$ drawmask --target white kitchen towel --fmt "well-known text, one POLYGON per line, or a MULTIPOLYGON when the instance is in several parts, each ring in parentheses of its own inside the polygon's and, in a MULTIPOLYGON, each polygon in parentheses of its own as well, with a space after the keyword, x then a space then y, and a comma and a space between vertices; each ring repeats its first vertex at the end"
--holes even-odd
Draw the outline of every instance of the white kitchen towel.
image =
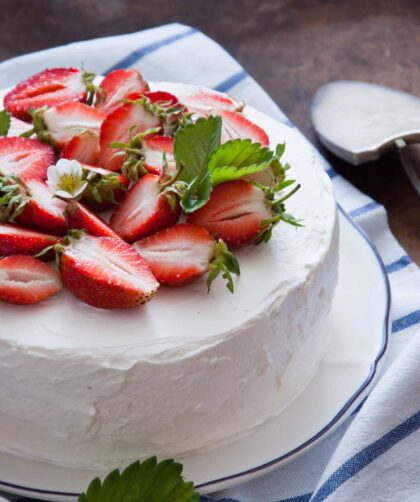
MULTIPOLYGON (((390 346, 386 369, 394 362, 362 407, 343 425, 318 445, 297 459, 261 478, 214 495, 211 499, 246 502, 371 501, 420 501, 420 272, 391 234, 384 208, 355 188, 323 161, 333 183, 337 200, 351 218, 363 228, 378 249, 385 264, 391 286, 393 301, 390 346)), ((196 29, 180 24, 172 24, 136 33, 76 43, 15 58, 0 64, 0 88, 7 87, 28 76, 47 67, 68 66, 84 67, 102 74, 118 67, 133 67, 139 69, 147 79, 185 82, 203 85, 227 92, 293 128, 291 123, 267 94, 224 49, 196 29)))

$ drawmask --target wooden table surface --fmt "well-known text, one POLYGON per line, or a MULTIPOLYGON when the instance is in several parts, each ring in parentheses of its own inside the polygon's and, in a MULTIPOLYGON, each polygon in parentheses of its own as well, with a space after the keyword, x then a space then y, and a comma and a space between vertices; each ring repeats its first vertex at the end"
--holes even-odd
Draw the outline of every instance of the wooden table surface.
MULTIPOLYGON (((400 88, 420 96, 420 2, 415 0, 211 0, 10 0, 0 0, 0 61, 17 55, 79 40, 131 32, 158 25, 177 21, 195 26, 222 44, 256 79, 310 139, 315 140, 309 117, 309 106, 313 95, 319 86, 332 80, 343 79, 363 80, 400 88)), ((334 167, 357 187, 387 207, 391 229, 413 259, 420 263, 420 199, 408 182, 395 156, 391 154, 384 159, 358 167, 353 167, 327 154, 334 167)))

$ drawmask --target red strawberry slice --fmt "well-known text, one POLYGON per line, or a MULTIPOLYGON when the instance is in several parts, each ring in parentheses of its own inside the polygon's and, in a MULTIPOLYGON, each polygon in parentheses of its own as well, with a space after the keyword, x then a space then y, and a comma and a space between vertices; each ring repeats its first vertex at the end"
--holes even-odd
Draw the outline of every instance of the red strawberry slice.
POLYGON ((103 90, 103 97, 98 99, 95 104, 95 107, 108 113, 112 112, 116 108, 121 105, 121 100, 134 93, 140 94, 149 90, 148 84, 139 72, 133 69, 126 70, 124 69, 118 69, 109 73, 102 81, 99 87, 103 90))
POLYGON ((30 256, 18 255, 6 257, 0 260, 0 300, 15 304, 32 304, 40 302, 60 291, 62 287, 58 273, 52 268, 41 261, 30 256))
POLYGON ((144 167, 150 172, 160 176, 163 171, 163 159, 165 153, 167 164, 167 173, 169 176, 175 174, 176 168, 176 164, 173 152, 174 138, 169 136, 165 136, 155 135, 154 137, 143 139, 144 151, 144 167))
POLYGON ((207 272, 209 268, 209 263, 214 253, 215 242, 207 230, 201 227, 189 224, 178 224, 154 234, 134 244, 135 249, 141 254, 159 283, 168 286, 180 286, 190 283, 207 272))
POLYGON ((99 158, 99 165, 115 172, 120 169, 124 160, 124 155, 115 155, 122 150, 109 147, 111 143, 118 142, 129 143, 130 137, 130 132, 135 133, 141 132, 160 126, 160 120, 144 108, 141 103, 125 103, 113 111, 103 122, 100 133, 100 146, 101 152, 99 158), (134 131, 131 130, 135 126, 134 131))
POLYGON ((241 111, 244 105, 225 94, 214 91, 203 90, 196 93, 188 95, 180 96, 179 100, 187 107, 189 111, 200 115, 207 116, 215 110, 241 111))
POLYGON ((63 283, 73 295, 92 306, 105 309, 134 307, 147 302, 155 295, 159 285, 144 260, 133 247, 118 238, 106 237, 95 237, 86 235, 74 240, 64 250, 60 259, 60 270, 63 283))
POLYGON ((55 155, 53 150, 50 146, 35 139, 15 137, 0 137, 0 174, 4 176, 17 176, 25 181, 28 179, 46 179, 48 167, 55 163, 55 155))
POLYGON ((38 180, 27 180, 25 183, 30 197, 28 203, 25 205, 23 210, 16 219, 21 224, 33 228, 59 235, 63 235, 67 230, 67 226, 64 214, 66 203, 58 198, 53 197, 53 193, 45 182, 38 180))
POLYGON ((147 174, 131 187, 123 201, 111 217, 110 226, 120 237, 128 242, 133 242, 143 238, 153 233, 173 225, 177 222, 180 216, 181 210, 179 203, 176 200, 175 207, 171 209, 169 202, 162 192, 158 176, 151 174, 147 174))
POLYGON ((250 139, 255 143, 259 143, 264 146, 269 146, 269 138, 265 131, 260 127, 248 119, 242 114, 234 111, 224 110, 219 110, 212 113, 215 115, 220 115, 222 118, 222 136, 221 141, 223 143, 229 140, 240 138, 241 139, 250 139))
POLYGON ((89 234, 93 236, 104 237, 114 237, 118 238, 118 236, 103 220, 81 204, 73 200, 68 203, 65 212, 69 229, 75 229, 84 230, 89 234))
POLYGON ((52 107, 42 113, 42 115, 47 131, 47 135, 48 139, 56 148, 61 149, 65 148, 72 139, 86 130, 98 135, 102 124, 106 116, 106 113, 95 108, 82 103, 72 102, 67 102, 60 105, 52 107))
POLYGON ((214 237, 223 239, 228 245, 241 246, 254 241, 263 229, 262 221, 272 217, 272 213, 262 190, 245 181, 232 181, 218 185, 214 188, 207 204, 189 216, 188 222, 205 227, 214 237))
POLYGON ((95 165, 99 156, 100 151, 99 142, 99 135, 91 131, 87 130, 82 133, 74 136, 61 152, 60 158, 65 158, 70 160, 74 159, 79 161, 81 163, 95 165))
POLYGON ((0 256, 19 255, 35 255, 39 253, 49 246, 56 244, 62 241, 62 239, 56 236, 49 234, 34 231, 10 224, 0 224, 0 256))
POLYGON ((11 114, 18 118, 29 121, 31 117, 28 111, 31 106, 36 109, 46 106, 54 106, 69 101, 83 101, 86 96, 86 89, 83 80, 82 72, 74 68, 55 68, 42 71, 17 84, 4 98, 4 106, 11 114))
POLYGON ((104 211, 112 207, 124 197, 129 185, 129 180, 123 175, 117 172, 110 171, 106 169, 85 164, 81 166, 87 171, 89 171, 98 175, 96 179, 91 179, 87 188, 83 194, 83 200, 89 207, 95 211, 104 211))
POLYGON ((165 108, 180 104, 178 98, 169 92, 163 91, 158 90, 158 91, 143 92, 143 96, 148 98, 151 103, 160 104, 165 108))

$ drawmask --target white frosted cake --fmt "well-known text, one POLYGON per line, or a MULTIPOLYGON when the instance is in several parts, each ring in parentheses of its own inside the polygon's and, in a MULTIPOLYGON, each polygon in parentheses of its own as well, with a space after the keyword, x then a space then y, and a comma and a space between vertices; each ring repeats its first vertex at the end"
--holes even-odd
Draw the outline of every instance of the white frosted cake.
MULTIPOLYGON (((309 145, 293 130, 246 106, 244 113, 267 132, 272 148, 286 140, 285 158, 291 165, 289 177, 297 179, 302 187, 290 200, 287 207, 305 226, 297 229, 282 222, 275 227, 271 241, 264 245, 246 247, 237 253, 241 266, 241 276, 235 279, 235 291, 232 295, 222 282, 216 281, 208 295, 202 279, 184 288, 161 288, 153 301, 137 309, 108 311, 92 308, 65 291, 38 305, 23 306, 0 303, 0 451, 62 465, 90 468, 116 467, 152 455, 181 458, 190 452, 216 447, 251 432, 287 407, 311 380, 321 360, 326 343, 326 325, 337 279, 338 233, 336 206, 330 182, 309 145)), ((180 95, 196 91, 194 87, 160 83, 153 86, 180 95)))

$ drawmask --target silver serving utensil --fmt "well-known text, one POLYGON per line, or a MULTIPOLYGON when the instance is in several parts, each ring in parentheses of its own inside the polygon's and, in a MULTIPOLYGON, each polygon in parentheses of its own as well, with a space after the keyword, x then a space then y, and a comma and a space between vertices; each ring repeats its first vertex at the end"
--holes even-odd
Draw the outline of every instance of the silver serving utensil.
POLYGON ((355 165, 378 159, 385 152, 392 149, 397 149, 405 171, 416 191, 420 196, 420 180, 415 166, 419 161, 418 152, 416 159, 407 145, 413 143, 420 143, 420 99, 415 96, 395 89, 373 84, 355 81, 337 81, 325 85, 318 90, 313 99, 311 107, 311 116, 313 124, 321 142, 330 150, 343 159, 355 165))

